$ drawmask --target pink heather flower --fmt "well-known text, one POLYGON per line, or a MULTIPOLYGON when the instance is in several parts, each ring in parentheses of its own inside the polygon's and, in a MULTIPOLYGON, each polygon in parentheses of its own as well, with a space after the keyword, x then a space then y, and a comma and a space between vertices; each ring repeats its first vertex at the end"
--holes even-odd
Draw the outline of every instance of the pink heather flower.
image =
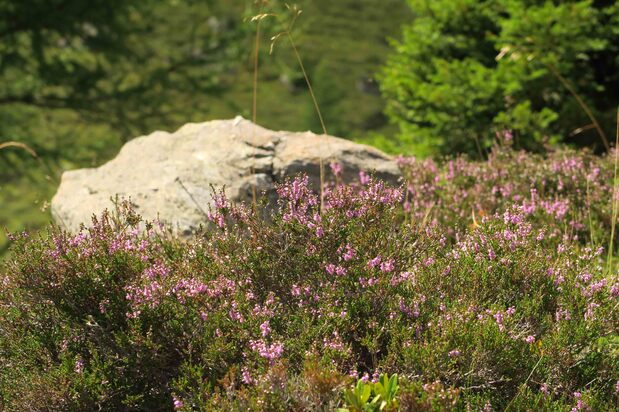
POLYGON ((107 310, 107 305, 109 304, 109 300, 107 299, 103 299, 99 304, 99 309, 100 313, 105 314, 107 310))
POLYGON ((424 262, 424 266, 427 267, 428 267, 435 263, 435 259, 432 257, 428 257, 424 262))
POLYGON ((373 268, 380 265, 381 261, 381 257, 380 255, 372 259, 368 262, 368 266, 369 268, 373 268))
POLYGON ((338 177, 341 175, 343 168, 343 167, 340 163, 332 162, 331 164, 330 162, 330 167, 333 174, 338 177))
POLYGON ((592 293, 596 293, 603 289, 606 285, 607 281, 606 279, 602 279, 601 281, 595 282, 590 285, 590 292, 592 293))
POLYGON ((266 344, 263 340, 250 341, 250 346, 253 351, 258 352, 260 356, 272 362, 281 356, 283 352, 284 345, 280 342, 276 342, 270 345, 266 344))
POLYGON ((540 390, 546 397, 549 396, 550 393, 548 385, 545 383, 541 385, 540 390))
POLYGON ((531 335, 530 335, 525 338, 526 343, 531 344, 535 342, 535 337, 531 335))
POLYGON ((268 336, 271 331, 269 323, 269 321, 266 321, 260 325, 261 332, 263 337, 264 337, 268 336))
POLYGON ((149 279, 161 278, 165 278, 169 273, 169 269, 161 262, 156 262, 154 265, 148 268, 144 271, 143 275, 149 279))
POLYGON ((502 142, 502 143, 509 144, 512 142, 513 138, 513 132, 509 129, 504 129, 504 130, 496 132, 496 136, 498 140, 502 142))
POLYGON ((324 347, 338 351, 343 352, 346 350, 345 346, 340 337, 337 331, 333 332, 333 333, 331 338, 323 338, 323 343, 324 347))
POLYGON ((338 276, 344 276, 347 272, 346 268, 345 268, 341 266, 337 266, 335 270, 335 271, 338 276))
POLYGON ((316 237, 321 238, 324 234, 324 230, 321 225, 316 228, 315 234, 316 232, 316 237))
POLYGON ((207 218, 212 222, 216 222, 217 226, 223 229, 225 226, 225 222, 224 215, 219 212, 213 213, 209 211, 208 213, 207 211, 207 218))
POLYGON ((587 320, 591 320, 595 319, 595 315, 594 311, 598 306, 599 308, 599 304, 595 303, 596 302, 591 302, 587 307, 587 309, 584 315, 584 318, 587 322, 587 320))
POLYGON ((495 321, 499 324, 502 324, 503 322, 503 316, 501 312, 498 312, 494 314, 495 321))
POLYGON ((503 319, 504 321, 503 314, 500 312, 498 312, 493 315, 497 324, 498 324, 499 328, 500 331, 504 331, 505 328, 503 324, 503 319))
MULTIPOLYGON (((83 233, 81 232, 74 237, 68 240, 68 244, 73 247, 80 245, 86 238, 86 235, 83 233)), ((9 240, 15 240, 13 239, 15 238, 11 239, 9 236, 9 240)))
POLYGON ((149 244, 148 240, 144 239, 142 241, 141 239, 138 249, 141 252, 145 252, 149 244))
POLYGON ((242 371, 242 382, 247 385, 251 385, 253 382, 253 380, 249 371, 245 366, 242 371))
POLYGON ((577 405, 570 410, 573 412, 579 411, 584 409, 586 405, 585 405, 583 400, 582 399, 582 394, 579 392, 574 392, 573 395, 576 400, 577 400, 576 404, 577 405))
POLYGON ((325 270, 331 275, 333 275, 335 273, 336 267, 334 264, 330 263, 325 266, 325 270))
POLYGON ((364 383, 368 383, 370 379, 368 374, 367 372, 361 377, 361 381, 364 383))
POLYGON ((175 396, 173 398, 173 402, 174 408, 175 410, 179 410, 179 409, 183 408, 184 404, 182 400, 181 400, 175 396))
POLYGON ((380 270, 385 273, 389 273, 393 271, 395 267, 394 264, 394 260, 392 259, 388 259, 390 260, 381 263, 380 266, 380 270))
POLYGON ((214 206, 217 209, 225 209, 229 207, 229 203, 225 195, 224 194, 221 194, 213 196, 214 206))
POLYGON ((241 313, 237 310, 237 306, 236 302, 232 302, 232 308, 230 309, 229 314, 230 319, 237 321, 240 323, 244 323, 244 318, 241 313))
POLYGON ((363 171, 360 171, 359 174, 359 179, 361 184, 364 185, 368 184, 370 181, 370 176, 363 171))
POLYGON ((616 383, 615 388, 616 393, 618 393, 619 395, 619 379, 616 383))
POLYGON ((400 311, 410 317, 414 315, 413 314, 411 310, 407 307, 403 298, 400 298, 399 307, 400 311))
POLYGON ((591 280, 592 276, 590 273, 586 272, 579 276, 579 278, 582 282, 587 283, 591 280))
POLYGON ((75 372, 78 374, 82 374, 84 365, 83 361, 81 357, 80 357, 76 360, 75 365, 75 372))
POLYGON ((450 358, 454 358, 460 355, 460 351, 456 349, 454 349, 448 353, 448 355, 450 358))
POLYGON ((342 256, 344 260, 344 261, 348 261, 352 260, 355 256, 356 252, 355 251, 351 246, 352 245, 348 244, 346 246, 346 250, 342 256))
POLYGON ((484 406, 484 412, 492 412, 492 406, 490 402, 488 401, 487 400, 484 406))
POLYGON ((555 313, 555 321, 557 321, 557 322, 563 319, 568 320, 572 319, 571 318, 570 312, 566 309, 563 309, 559 308, 555 313))

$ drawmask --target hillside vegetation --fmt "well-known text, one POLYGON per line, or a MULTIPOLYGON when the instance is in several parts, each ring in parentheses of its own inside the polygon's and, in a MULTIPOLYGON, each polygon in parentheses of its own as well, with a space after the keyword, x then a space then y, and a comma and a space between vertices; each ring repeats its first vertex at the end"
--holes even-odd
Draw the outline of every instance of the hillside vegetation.
POLYGON ((619 276, 617 230, 619 211, 619 0, 302 0, 295 6, 279 1, 159 0, 0 0, 0 225, 10 229, 0 240, 0 411, 336 411, 340 412, 445 411, 619 411, 619 276), (305 174, 284 177, 273 193, 258 194, 251 205, 230 201, 221 188, 212 188, 212 202, 204 210, 204 224, 190 237, 178 238, 165 221, 146 222, 129 200, 122 200, 73 233, 49 223, 49 202, 63 170, 99 165, 112 157, 128 139, 157 129, 172 130, 185 123, 240 115, 272 129, 324 131, 372 144, 394 154, 402 176, 393 187, 366 169, 357 175, 330 158, 314 188, 305 174), (260 62, 255 82, 254 57, 260 62))
POLYGON ((244 411, 333 410, 339 407, 352 411, 525 410, 615 410, 619 401, 619 354, 617 350, 619 282, 615 265, 605 260, 612 230, 610 196, 614 159, 562 151, 546 158, 495 147, 488 162, 452 161, 444 164, 405 158, 400 161, 408 183, 393 189, 363 173, 353 185, 335 185, 340 168, 334 166, 323 208, 302 175, 278 187, 279 208, 267 223, 248 206, 230 204, 221 193, 214 193, 215 205, 210 215, 213 225, 188 243, 172 239, 157 224, 140 227, 140 218, 126 204, 93 220, 92 228, 73 235, 54 229, 44 235, 15 237, 12 255, 1 270, 3 287, 0 293, 0 395, 4 410, 201 410, 244 411))

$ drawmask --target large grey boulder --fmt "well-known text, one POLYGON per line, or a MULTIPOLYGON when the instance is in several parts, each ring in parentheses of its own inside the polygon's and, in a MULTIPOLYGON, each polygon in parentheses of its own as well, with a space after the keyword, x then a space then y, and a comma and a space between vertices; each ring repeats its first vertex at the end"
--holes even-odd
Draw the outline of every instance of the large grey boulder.
POLYGON ((224 188, 231 201, 251 201, 254 186, 258 194, 264 191, 272 197, 275 184, 300 172, 307 173, 314 187, 319 188, 319 164, 322 157, 326 173, 330 173, 328 164, 335 161, 343 166, 343 179, 348 181, 357 178, 359 171, 375 172, 376 176, 395 183, 401 174, 394 160, 377 149, 332 136, 268 130, 238 116, 232 120, 222 120, 186 124, 174 133, 158 132, 133 139, 123 146, 116 158, 99 167, 64 172, 58 190, 51 203, 52 216, 57 223, 71 231, 77 231, 82 223, 89 225, 93 214, 99 214, 105 209, 113 209, 113 197, 129 199, 136 205, 137 211, 147 220, 160 219, 182 233, 190 232, 206 221, 204 213, 211 201, 211 185, 224 188))

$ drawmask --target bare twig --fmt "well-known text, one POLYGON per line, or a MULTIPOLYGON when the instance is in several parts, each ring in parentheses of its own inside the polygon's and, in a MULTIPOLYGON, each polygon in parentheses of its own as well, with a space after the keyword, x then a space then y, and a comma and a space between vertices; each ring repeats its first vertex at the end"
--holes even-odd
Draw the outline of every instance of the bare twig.
POLYGON ((183 183, 181 179, 178 176, 175 180, 182 188, 188 195, 193 202, 197 208, 203 215, 204 217, 209 218, 208 213, 203 209, 199 203, 194 197, 192 194, 183 183))
POLYGON ((569 81, 562 76, 559 72, 552 64, 546 62, 542 62, 553 74, 566 88, 573 96, 586 114, 589 118, 593 124, 599 135, 603 143, 606 150, 609 151, 610 149, 610 145, 608 140, 603 130, 592 112, 589 107, 580 96, 572 86, 569 81))

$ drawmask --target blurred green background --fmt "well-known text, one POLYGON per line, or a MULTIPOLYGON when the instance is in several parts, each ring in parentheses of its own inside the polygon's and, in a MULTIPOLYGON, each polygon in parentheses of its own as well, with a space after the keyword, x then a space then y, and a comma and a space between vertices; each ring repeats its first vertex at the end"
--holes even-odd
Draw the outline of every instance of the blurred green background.
MULTIPOLYGON (((516 0, 296 0, 297 7, 303 10, 291 33, 311 78, 329 133, 371 144, 389 152, 433 156, 463 153, 483 158, 499 133, 509 129, 518 148, 540 151, 557 144, 584 146, 603 153, 614 141, 615 112, 619 103, 619 0, 575 1, 516 0)), ((49 204, 64 170, 99 165, 114 156, 126 140, 158 129, 172 131, 185 123, 240 116, 252 118, 253 54, 257 21, 250 19, 261 11, 270 15, 262 20, 257 122, 272 129, 321 131, 303 76, 288 42, 282 38, 270 55, 270 38, 286 28, 291 14, 284 1, 215 0, 0 0, 0 142, 15 141, 27 144, 39 154, 37 159, 17 147, 0 150, 0 226, 12 231, 40 228, 50 221, 49 204)), ((5 232, 0 230, 0 256, 7 246, 5 232)))
MULTIPOLYGON (((249 19, 259 11, 254 1, 192 0, 17 0, 0 2, 0 141, 18 141, 28 144, 40 156, 40 162, 18 148, 0 150, 0 226, 12 231, 42 227, 50 220, 48 203, 56 190, 62 170, 98 165, 113 157, 127 139, 159 129, 171 131, 186 123, 241 115, 252 119, 252 98, 253 54, 256 23, 249 19)), ((314 83, 330 133, 353 137, 389 130, 377 86, 372 80, 388 52, 387 37, 398 35, 400 25, 410 17, 410 10, 403 0, 310 0, 296 3, 304 11, 293 29, 293 36, 314 83)), ((269 56, 269 39, 285 26, 288 16, 284 4, 270 2, 268 11, 279 15, 263 19, 258 104, 258 123, 273 129, 300 130, 320 130, 307 89, 289 45, 282 41, 269 56)), ((0 250, 6 247, 6 237, 3 230, 0 236, 0 250)))

